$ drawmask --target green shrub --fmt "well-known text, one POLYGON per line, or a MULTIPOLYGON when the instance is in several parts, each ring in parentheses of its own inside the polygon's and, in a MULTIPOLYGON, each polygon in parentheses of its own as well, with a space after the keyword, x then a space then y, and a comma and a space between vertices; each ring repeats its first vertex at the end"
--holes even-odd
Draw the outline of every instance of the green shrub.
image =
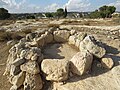
POLYGON ((9 11, 3 8, 0 8, 0 18, 1 20, 8 19, 10 16, 11 15, 7 12, 9 11))

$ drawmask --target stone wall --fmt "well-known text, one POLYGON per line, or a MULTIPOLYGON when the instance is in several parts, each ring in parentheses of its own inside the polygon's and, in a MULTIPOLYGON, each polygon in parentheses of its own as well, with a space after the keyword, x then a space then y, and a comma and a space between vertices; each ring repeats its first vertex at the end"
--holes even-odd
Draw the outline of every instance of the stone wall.
POLYGON ((82 33, 78 32, 75 30, 61 30, 53 28, 51 28, 47 30, 42 30, 31 33, 27 35, 26 34, 26 38, 23 38, 9 50, 9 54, 7 62, 6 69, 4 75, 7 75, 10 83, 13 85, 10 90, 16 90, 22 86, 24 86, 24 90, 40 90, 45 86, 44 83, 43 78, 40 76, 44 76, 46 81, 47 80, 48 80, 52 82, 62 82, 66 81, 69 77, 70 72, 71 73, 76 74, 80 76, 85 74, 90 71, 92 63, 94 59, 93 57, 99 58, 101 61, 101 63, 105 68, 110 69, 112 68, 114 63, 112 60, 113 59, 109 59, 104 55, 106 55, 106 51, 104 48, 104 47, 101 42, 99 42, 91 35, 87 35, 86 33, 82 33), (67 42, 76 46, 80 51, 76 54, 75 54, 71 60, 47 59, 44 59, 44 56, 41 51, 44 46, 50 43, 65 43, 67 42))

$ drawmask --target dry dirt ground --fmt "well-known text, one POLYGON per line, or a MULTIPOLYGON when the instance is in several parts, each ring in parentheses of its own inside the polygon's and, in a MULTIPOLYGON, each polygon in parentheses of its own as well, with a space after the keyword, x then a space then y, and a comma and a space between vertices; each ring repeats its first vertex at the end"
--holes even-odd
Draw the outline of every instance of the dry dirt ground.
POLYGON ((7 76, 3 76, 4 70, 5 72, 6 62, 7 58, 9 53, 8 54, 9 48, 6 44, 6 42, 0 42, 0 90, 9 90, 11 86, 6 77, 7 76))
MULTIPOLYGON (((62 86, 62 87, 58 85, 59 90, 79 90, 78 86, 79 87, 81 87, 81 90, 119 90, 117 89, 116 89, 116 85, 114 85, 114 80, 112 83, 112 74, 110 74, 110 71, 104 69, 99 67, 95 67, 98 65, 95 65, 100 63, 98 62, 94 62, 94 64, 92 68, 92 73, 89 74, 82 77, 76 77, 78 76, 73 77, 66 82, 68 83, 62 86), (99 88, 103 88, 101 89, 95 89, 94 87, 99 88), (104 87, 108 87, 109 88, 104 88, 104 87), (89 87, 86 87, 87 86, 89 87)), ((63 44, 59 43, 54 43, 56 44, 49 44, 48 46, 44 47, 43 52, 45 56, 45 58, 53 59, 70 60, 75 53, 79 51, 78 50, 76 47, 66 44, 68 43, 63 44)), ((86 31, 86 33, 91 34, 98 40, 99 40, 103 42, 105 47, 107 51, 112 57, 115 62, 114 68, 115 67, 118 65, 120 65, 120 38, 115 39, 109 38, 108 39, 108 34, 105 34, 106 31, 98 32, 96 33, 92 31, 86 31)), ((4 70, 5 72, 5 66, 8 55, 9 48, 6 44, 6 42, 0 42, 0 90, 9 90, 11 86, 6 77, 7 76, 3 76, 4 70)), ((95 25, 95 23, 97 22, 96 26, 97 25, 108 25, 109 26, 111 24, 114 25, 118 25, 116 24, 112 24, 113 22, 109 20, 108 20, 104 21, 104 20, 100 21, 96 20, 98 21, 91 22, 93 23, 90 25, 95 25), (100 23, 103 21, 106 22, 104 23, 100 23), (109 22, 112 22, 110 23, 109 22), (106 23, 109 23, 107 24, 106 23)), ((72 23, 68 21, 63 21, 65 22, 59 22, 60 25, 77 25, 81 22, 79 21, 75 22, 73 21, 72 23)), ((37 22, 43 22, 47 25, 43 25, 43 23, 42 24, 43 26, 48 28, 47 26, 51 27, 53 24, 53 27, 55 22, 52 24, 50 22, 51 26, 48 23, 53 20, 45 20, 43 21, 41 20, 37 22)), ((5 21, 2 25, 4 26, 5 21)), ((75 29, 78 30, 79 28, 79 27, 75 29)), ((11 24, 10 28, 12 26, 11 24)), ((43 28, 42 26, 41 28, 43 28)), ((45 90, 47 90, 46 88, 45 90)))

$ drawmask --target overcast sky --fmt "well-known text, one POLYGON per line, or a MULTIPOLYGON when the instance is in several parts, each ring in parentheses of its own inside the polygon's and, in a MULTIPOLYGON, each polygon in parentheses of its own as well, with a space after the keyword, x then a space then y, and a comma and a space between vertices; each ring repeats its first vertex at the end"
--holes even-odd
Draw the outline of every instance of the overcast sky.
POLYGON ((41 12, 56 11, 56 9, 60 8, 64 8, 66 6, 69 12, 70 11, 79 11, 77 12, 86 11, 92 11, 99 8, 100 6, 107 5, 114 5, 117 9, 117 11, 120 11, 120 0, 0 0, 0 8, 3 7, 9 10, 10 13, 30 13, 41 12))

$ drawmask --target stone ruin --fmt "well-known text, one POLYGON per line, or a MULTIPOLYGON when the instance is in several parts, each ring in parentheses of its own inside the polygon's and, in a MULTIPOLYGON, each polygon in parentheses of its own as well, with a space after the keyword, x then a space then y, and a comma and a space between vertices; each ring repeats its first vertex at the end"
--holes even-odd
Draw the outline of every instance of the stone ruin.
POLYGON ((94 37, 92 35, 88 35, 85 33, 78 32, 74 30, 62 30, 51 28, 48 30, 43 30, 34 32, 27 35, 25 36, 27 37, 23 38, 9 50, 9 54, 7 62, 6 69, 4 75, 7 75, 10 83, 13 85, 10 89, 11 90, 18 90, 18 88, 23 87, 24 89, 25 90, 42 90, 43 86, 45 85, 44 82, 43 78, 40 76, 44 76, 46 81, 47 80, 53 82, 63 82, 67 80, 71 72, 74 76, 75 74, 80 76, 90 72, 91 71, 91 67, 94 57, 96 57, 100 59, 101 65, 105 68, 110 69, 113 67, 114 63, 112 59, 107 55, 106 56, 106 51, 104 48, 104 47, 101 42, 96 41, 94 37), (66 42, 75 46, 79 49, 79 52, 75 54, 71 60, 48 59, 44 59, 44 55, 42 53, 42 47, 50 43, 66 43, 66 42))

